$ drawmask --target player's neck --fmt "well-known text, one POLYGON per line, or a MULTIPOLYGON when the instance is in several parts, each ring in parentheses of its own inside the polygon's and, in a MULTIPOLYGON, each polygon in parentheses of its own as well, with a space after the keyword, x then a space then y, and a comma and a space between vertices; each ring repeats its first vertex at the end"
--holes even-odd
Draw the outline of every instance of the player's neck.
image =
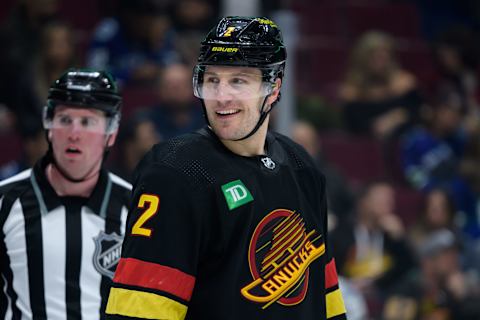
POLYGON ((231 140, 221 140, 224 145, 232 152, 239 155, 248 157, 260 155, 265 155, 265 145, 266 137, 268 126, 264 123, 258 130, 255 134, 244 140, 233 141, 231 140))
POLYGON ((68 180, 54 165, 50 164, 46 168, 46 177, 58 196, 68 196, 89 197, 94 189, 99 177, 99 171, 88 177, 83 181, 79 182, 75 182, 68 180))

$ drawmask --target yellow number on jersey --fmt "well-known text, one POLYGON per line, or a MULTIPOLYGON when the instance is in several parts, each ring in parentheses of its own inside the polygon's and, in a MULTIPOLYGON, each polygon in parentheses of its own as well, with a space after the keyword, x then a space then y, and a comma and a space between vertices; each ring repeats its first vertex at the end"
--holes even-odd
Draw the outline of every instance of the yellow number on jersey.
POLYGON ((134 225, 131 234, 134 235, 138 235, 143 236, 150 237, 153 229, 142 227, 146 222, 157 213, 159 205, 160 200, 158 196, 154 195, 146 194, 142 194, 139 201, 137 208, 144 209, 146 204, 149 204, 145 211, 142 213, 134 225))
POLYGON ((228 37, 232 36, 232 32, 235 31, 235 27, 228 27, 226 31, 224 32, 222 36, 224 37, 228 37))

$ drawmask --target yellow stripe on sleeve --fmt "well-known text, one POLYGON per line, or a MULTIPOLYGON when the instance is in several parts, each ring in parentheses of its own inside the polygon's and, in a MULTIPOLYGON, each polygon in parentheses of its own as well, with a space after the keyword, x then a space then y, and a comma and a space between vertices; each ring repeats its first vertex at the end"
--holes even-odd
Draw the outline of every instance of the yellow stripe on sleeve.
POLYGON ((119 288, 112 288, 109 297, 106 309, 107 314, 127 316, 136 318, 155 319, 182 320, 185 318, 187 311, 187 307, 179 302, 173 300, 156 294, 119 288))
POLYGON ((326 307, 327 319, 346 313, 346 311, 342 295, 340 289, 336 289, 326 295, 326 307))

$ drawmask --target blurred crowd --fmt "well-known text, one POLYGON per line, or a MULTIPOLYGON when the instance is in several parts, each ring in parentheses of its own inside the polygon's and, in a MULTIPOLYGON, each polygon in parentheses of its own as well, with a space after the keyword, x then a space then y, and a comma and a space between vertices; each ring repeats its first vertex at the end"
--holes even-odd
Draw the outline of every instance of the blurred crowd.
MULTIPOLYGON (((287 61, 296 67, 296 115, 291 137, 312 155, 327 178, 330 242, 334 249, 349 319, 387 319, 409 320, 480 319, 480 109, 478 32, 480 25, 480 6, 474 1, 455 1, 321 0, 262 1, 263 14, 270 15, 279 10, 288 10, 298 18, 300 29, 297 61, 287 61), (333 13, 352 18, 365 10, 369 27, 357 28, 333 19, 333 13), (392 9, 398 14, 384 28, 373 19, 376 10, 392 9), (316 54, 327 48, 342 53, 332 56, 338 63, 316 54), (421 47, 425 60, 407 54, 421 47), (411 12, 418 16, 418 24, 411 26, 411 12), (315 31, 315 23, 326 26, 315 31), (312 15, 321 17, 312 22, 312 15)), ((66 0, 10 0, 2 4, 0 32, 0 142, 4 151, 0 158, 0 178, 4 179, 32 165, 48 148, 40 121, 50 83, 69 68, 81 66, 108 70, 117 78, 125 101, 118 146, 111 151, 107 164, 114 172, 131 181, 134 168, 145 152, 158 142, 202 127, 204 123, 199 101, 192 94, 191 77, 199 42, 220 14, 221 0, 130 0, 86 1, 83 8, 66 9, 66 0), (12 154, 7 153, 16 139, 21 140, 21 148, 12 154)))

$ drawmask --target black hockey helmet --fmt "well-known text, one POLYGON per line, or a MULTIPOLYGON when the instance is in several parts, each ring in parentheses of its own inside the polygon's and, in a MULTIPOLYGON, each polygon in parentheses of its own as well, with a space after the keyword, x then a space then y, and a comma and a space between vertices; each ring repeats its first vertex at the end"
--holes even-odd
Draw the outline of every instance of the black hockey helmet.
MULTIPOLYGON (((201 99, 207 124, 209 123, 203 99, 209 98, 204 89, 204 76, 206 68, 211 65, 232 67, 237 66, 257 68, 262 72, 262 86, 257 97, 265 97, 260 111, 260 117, 254 129, 244 137, 238 140, 244 140, 255 134, 263 123, 269 113, 280 98, 280 92, 277 99, 269 108, 265 105, 267 98, 273 91, 277 79, 283 79, 286 60, 286 50, 281 32, 276 24, 270 19, 263 17, 246 17, 232 16, 222 18, 208 34, 201 44, 200 53, 194 70, 193 79, 194 95, 201 99)), ((239 94, 239 97, 252 98, 256 96, 250 92, 246 94, 239 94)))
POLYGON ((118 92, 117 87, 113 78, 108 72, 83 69, 70 69, 52 84, 48 93, 47 104, 44 109, 44 113, 43 120, 45 129, 49 129, 49 124, 53 118, 55 109, 57 105, 67 105, 72 107, 85 108, 93 108, 105 112, 106 116, 110 119, 109 124, 108 133, 117 130, 121 114, 122 99, 118 92))
MULTIPOLYGON (((262 69, 264 81, 274 83, 277 78, 282 78, 284 73, 286 57, 286 51, 281 32, 275 23, 270 19, 263 17, 244 17, 234 16, 221 19, 217 24, 207 35, 201 44, 200 52, 197 63, 197 69, 202 66, 211 65, 239 66, 254 67, 262 69)), ((203 73, 199 69, 195 74, 201 77, 203 73)))

